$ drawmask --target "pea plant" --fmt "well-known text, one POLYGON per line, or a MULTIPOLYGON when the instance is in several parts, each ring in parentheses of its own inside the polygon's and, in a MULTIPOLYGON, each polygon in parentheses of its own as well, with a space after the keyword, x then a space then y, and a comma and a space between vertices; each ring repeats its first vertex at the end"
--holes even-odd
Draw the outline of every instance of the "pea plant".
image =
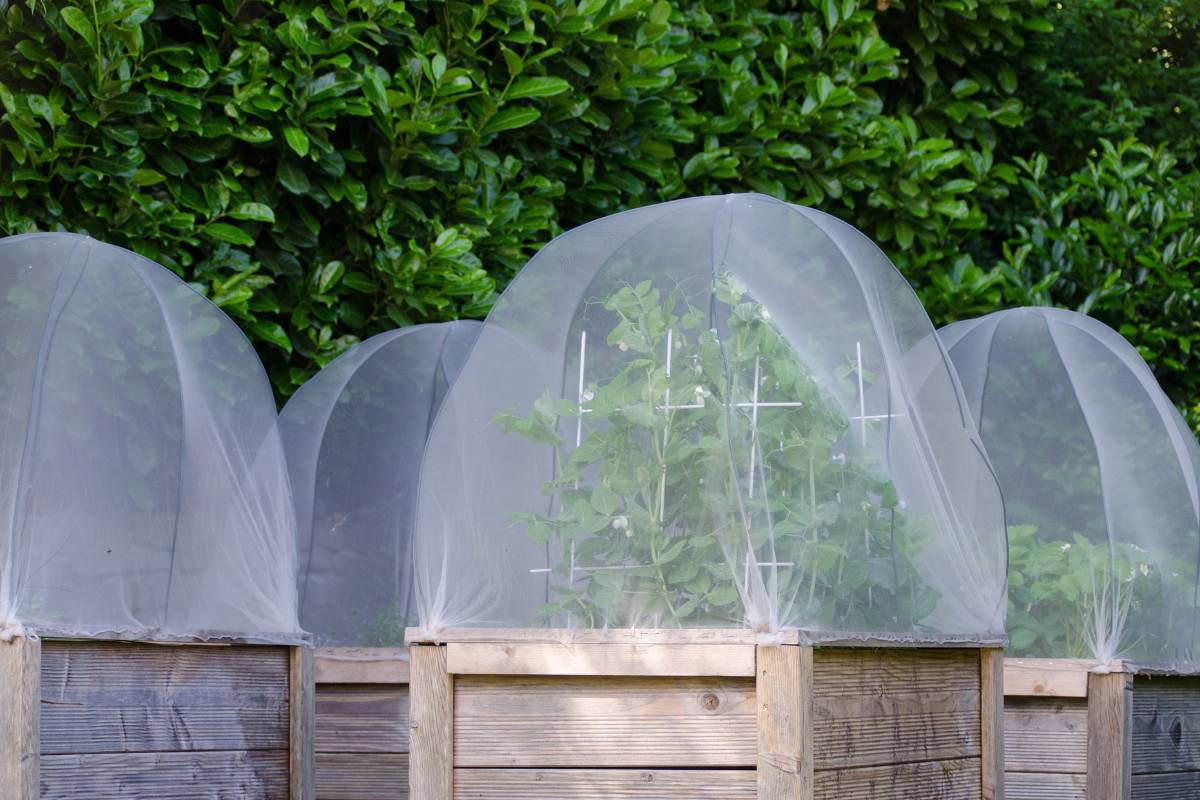
MULTIPOLYGON (((678 291, 663 292, 648 282, 621 286, 598 303, 611 324, 606 341, 587 352, 587 361, 604 379, 580 381, 579 398, 562 399, 545 392, 526 417, 507 412, 496 417, 507 430, 554 449, 555 475, 544 485, 549 513, 525 512, 518 517, 527 535, 548 549, 547 579, 554 595, 544 614, 588 626, 643 624, 682 626, 749 623, 756 628, 790 624, 829 630, 894 630, 930 613, 938 597, 918 576, 912 559, 929 535, 922 524, 904 513, 895 489, 856 425, 783 337, 763 305, 750 298, 731 275, 715 281, 711 307, 697 309, 678 291)), ((850 352, 835 377, 845 397, 873 379, 850 352)))

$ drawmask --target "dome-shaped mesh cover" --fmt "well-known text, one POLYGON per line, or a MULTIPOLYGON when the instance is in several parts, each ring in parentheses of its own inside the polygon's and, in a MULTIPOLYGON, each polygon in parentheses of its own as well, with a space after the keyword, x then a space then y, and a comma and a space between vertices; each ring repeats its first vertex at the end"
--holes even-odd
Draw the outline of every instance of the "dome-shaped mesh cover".
POLYGON ((466 321, 410 327, 380 334, 350 349, 302 386, 284 408, 280 420, 297 512, 301 625, 314 635, 318 644, 337 645, 395 646, 402 644, 405 626, 415 622, 412 616, 411 538, 421 460, 429 429, 481 326, 478 322, 466 321))
POLYGON ((869 239, 829 215, 755 195, 687 199, 630 211, 574 229, 546 246, 515 279, 491 313, 433 428, 423 465, 414 550, 418 610, 424 636, 452 626, 554 627, 747 627, 765 634, 796 627, 821 640, 993 641, 1003 636, 1005 541, 1000 495, 932 327, 911 288, 869 239))
POLYGON ((1041 657, 1093 657, 1105 663, 1117 657, 1172 670, 1196 663, 1198 654, 1197 568, 1200 563, 1200 515, 1196 482, 1200 450, 1187 426, 1134 348, 1112 329, 1082 314, 1050 308, 1021 308, 951 325, 938 332, 957 370, 1002 489, 1009 523, 1011 592, 1008 625, 1013 653, 1041 657))
POLYGON ((69 636, 163 639, 232 638, 274 642, 302 641, 296 611, 293 513, 271 389, 257 356, 240 330, 219 309, 167 270, 131 252, 72 234, 31 234, 0 240, 0 610, 6 632, 26 631, 69 636))

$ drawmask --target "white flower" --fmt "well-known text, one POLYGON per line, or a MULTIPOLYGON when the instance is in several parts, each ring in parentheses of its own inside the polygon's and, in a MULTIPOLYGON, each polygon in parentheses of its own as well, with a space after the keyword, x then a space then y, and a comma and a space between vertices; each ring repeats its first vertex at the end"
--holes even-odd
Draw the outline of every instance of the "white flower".
POLYGON ((627 343, 623 341, 618 342, 618 349, 623 352, 628 351, 629 347, 627 343))
POLYGON ((629 525, 628 518, 623 515, 613 518, 611 525, 614 530, 628 529, 629 525))
POLYGON ((1071 544, 1069 543, 1064 543, 1060 545, 1060 550, 1065 553, 1066 552, 1071 548, 1071 544))
POLYGON ((768 309, 764 306, 762 309, 762 319, 768 321, 772 319, 771 314, 768 309))
POLYGON ((584 392, 582 396, 582 400, 586 402, 593 400, 595 395, 593 391, 588 390, 584 392))
POLYGON ((845 453, 839 453, 831 456, 831 463, 842 465, 846 463, 847 459, 845 453))
POLYGON ((673 347, 677 350, 682 348, 683 344, 682 340, 678 339, 673 339, 673 347))
POLYGON ((1138 565, 1138 569, 1144 577, 1150 575, 1150 569, 1148 565, 1143 563, 1138 565))

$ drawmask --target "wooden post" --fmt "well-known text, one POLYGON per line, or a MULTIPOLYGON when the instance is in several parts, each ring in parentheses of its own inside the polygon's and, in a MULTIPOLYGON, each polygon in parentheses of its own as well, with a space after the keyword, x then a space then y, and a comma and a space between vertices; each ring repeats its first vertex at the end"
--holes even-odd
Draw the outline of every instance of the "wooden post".
POLYGON ((448 671, 446 647, 433 645, 413 645, 410 651, 410 719, 411 723, 410 764, 410 797, 414 800, 453 800, 453 691, 452 678, 448 671))
POLYGON ((1004 794, 1004 666, 1003 649, 985 648, 980 651, 981 764, 983 800, 1003 800, 1004 794))
POLYGON ((807 646, 773 646, 756 647, 756 694, 758 705, 757 723, 758 731, 757 796, 760 800, 812 800, 814 793, 813 721, 812 716, 813 650, 807 646))
POLYGON ((40 641, 15 636, 10 642, 0 642, 0 793, 8 800, 38 800, 40 793, 39 780, 40 731, 40 641))
POLYGON ((1088 759, 1087 792, 1088 800, 1129 800, 1131 791, 1132 709, 1132 675, 1117 672, 1106 674, 1088 674, 1088 759))
POLYGON ((313 650, 308 647, 290 647, 289 664, 289 774, 290 800, 315 800, 314 756, 315 696, 313 650))

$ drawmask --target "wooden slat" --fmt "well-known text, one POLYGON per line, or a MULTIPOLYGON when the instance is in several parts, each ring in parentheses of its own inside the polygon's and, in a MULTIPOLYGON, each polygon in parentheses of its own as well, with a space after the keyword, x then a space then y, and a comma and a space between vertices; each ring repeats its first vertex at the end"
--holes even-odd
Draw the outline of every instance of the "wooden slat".
POLYGON ((1132 712, 1132 676, 1121 673, 1099 674, 1089 674, 1088 699, 1088 756, 1087 795, 1090 800, 1127 800, 1130 796, 1132 712))
POLYGON ((237 798, 241 800, 289 800, 288 754, 286 750, 244 752, 124 753, 43 756, 41 760, 41 800, 130 800, 134 798, 192 798, 196 800, 214 798, 237 798))
POLYGON ((1006 700, 1004 727, 1006 768, 1009 772, 1086 774, 1088 759, 1088 712, 1086 699, 1042 697, 1010 697, 1006 700))
POLYGON ((981 800, 981 767, 979 757, 947 760, 866 767, 816 772, 814 800, 902 800, 981 800))
POLYGON ((1087 676, 1096 662, 1076 659, 1011 659, 1004 660, 1004 693, 1009 696, 1045 696, 1075 698, 1087 698, 1087 676))
POLYGON ((446 645, 448 669, 454 675, 552 675, 601 676, 754 677, 754 645, 696 644, 560 644, 529 642, 511 643, 451 643, 446 645))
POLYGON ((319 753, 315 756, 316 800, 406 800, 409 795, 409 780, 408 755, 396 753, 319 753))
MULTIPOLYGON (((410 627, 406 632, 406 641, 410 643, 502 643, 587 644, 735 644, 756 645, 759 636, 756 632, 745 628, 631 629, 551 629, 453 628, 439 632, 435 638, 420 629, 410 627)), ((785 631, 777 635, 779 644, 799 644, 799 634, 795 631, 785 631)))
POLYGON ((410 745, 409 685, 333 684, 318 684, 316 688, 316 716, 315 751, 330 753, 408 753, 410 745))
POLYGON ((1004 667, 1003 649, 988 648, 979 651, 980 676, 981 758, 982 786, 982 800, 1004 800, 1005 753, 1004 748, 1004 667))
POLYGON ((456 769, 454 773, 454 800, 754 800, 756 796, 754 770, 522 770, 456 769))
POLYGON ((15 636, 10 642, 0 642, 0 787, 6 800, 37 800, 39 793, 40 714, 39 706, 40 658, 40 641, 15 636))
POLYGON ((814 780, 812 684, 814 655, 812 648, 795 646, 759 646, 756 656, 757 674, 755 689, 757 708, 757 772, 758 800, 807 800, 812 797, 814 780))
POLYGON ((408 648, 369 648, 325 647, 316 649, 314 661, 316 684, 348 683, 353 684, 408 684, 409 678, 408 648))
POLYGON ((819 770, 978 757, 981 751, 980 674, 978 650, 867 650, 819 648, 814 651, 813 711, 815 768, 819 770))
POLYGON ((231 647, 167 646, 148 644, 48 641, 42 643, 41 686, 41 752, 45 755, 203 750, 278 750, 288 748, 288 656, 286 648, 245 646, 231 647))
POLYGON ((1087 800, 1086 789, 1086 776, 1081 774, 1027 773, 1006 771, 1005 800, 1087 800))
POLYGON ((1137 676, 1134 680, 1133 698, 1132 767, 1133 774, 1193 771, 1200 770, 1200 679, 1189 677, 1147 677, 1137 676))
POLYGON ((457 676, 454 687, 454 759, 457 767, 753 767, 756 761, 754 683, 747 679, 713 678, 653 678, 457 676))
POLYGON ((446 647, 421 645, 411 648, 410 707, 411 752, 410 757, 410 788, 412 796, 421 800, 456 800, 453 793, 454 772, 453 767, 453 679, 447 670, 446 647))
POLYGON ((1200 771, 1139 775, 1132 777, 1131 800, 1194 800, 1200 796, 1200 771))
POLYGON ((308 647, 291 647, 289 657, 289 776, 290 800, 315 800, 314 760, 314 737, 315 715, 313 650, 308 647))

